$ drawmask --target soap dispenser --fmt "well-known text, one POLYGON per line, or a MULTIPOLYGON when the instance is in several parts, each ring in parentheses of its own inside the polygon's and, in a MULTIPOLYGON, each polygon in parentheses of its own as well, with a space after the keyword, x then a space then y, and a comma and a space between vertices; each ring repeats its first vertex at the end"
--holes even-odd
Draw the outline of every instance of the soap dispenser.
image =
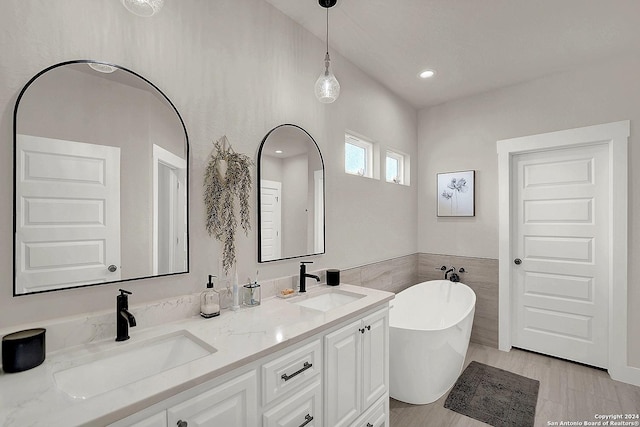
POLYGON ((218 292, 214 289, 213 280, 214 275, 209 275, 209 281, 206 285, 207 289, 203 291, 200 297, 200 315, 204 318, 208 318, 215 317, 220 315, 220 297, 218 292))

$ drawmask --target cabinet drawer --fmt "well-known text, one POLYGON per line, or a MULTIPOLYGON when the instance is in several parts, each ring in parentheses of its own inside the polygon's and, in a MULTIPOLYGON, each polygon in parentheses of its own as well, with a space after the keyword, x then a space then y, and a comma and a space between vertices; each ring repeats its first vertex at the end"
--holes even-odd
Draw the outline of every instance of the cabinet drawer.
POLYGON ((349 427, 388 427, 387 423, 388 413, 388 405, 389 399, 387 395, 382 398, 371 407, 360 417, 349 427))
POLYGON ((263 427, 322 427, 322 391, 321 380, 319 376, 309 385, 293 396, 263 414, 263 427))
POLYGON ((317 340, 262 365, 262 393, 263 403, 265 406, 279 397, 291 390, 296 388, 322 372, 322 359, 321 344, 320 340, 317 340))

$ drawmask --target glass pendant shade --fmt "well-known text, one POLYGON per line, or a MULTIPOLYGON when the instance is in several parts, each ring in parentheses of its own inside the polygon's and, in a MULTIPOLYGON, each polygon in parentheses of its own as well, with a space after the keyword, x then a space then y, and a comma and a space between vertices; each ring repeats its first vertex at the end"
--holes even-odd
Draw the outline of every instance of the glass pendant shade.
POLYGON ((330 71, 330 62, 329 55, 327 52, 325 59, 325 70, 318 78, 315 84, 315 94, 318 100, 323 103, 332 103, 337 99, 340 93, 340 85, 334 74, 330 71))
POLYGON ((124 5, 127 10, 136 15, 143 17, 150 17, 154 15, 159 12, 163 5, 164 0, 122 0, 122 4, 124 5))

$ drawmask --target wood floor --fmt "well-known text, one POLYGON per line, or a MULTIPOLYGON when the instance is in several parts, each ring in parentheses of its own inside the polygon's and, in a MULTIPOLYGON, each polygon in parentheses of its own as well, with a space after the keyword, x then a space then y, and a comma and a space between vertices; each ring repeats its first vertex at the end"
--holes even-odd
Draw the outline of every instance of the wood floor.
MULTIPOLYGON (((515 349, 509 352, 502 352, 494 348, 471 343, 467 355, 465 366, 473 360, 541 381, 536 410, 535 426, 548 426, 555 422, 582 421, 598 421, 594 414, 640 414, 640 388, 612 380, 605 371, 537 354, 515 349)), ((486 424, 444 408, 447 392, 441 399, 429 405, 411 405, 391 399, 390 406, 390 427, 447 427, 451 426, 462 427, 488 426, 486 424)))

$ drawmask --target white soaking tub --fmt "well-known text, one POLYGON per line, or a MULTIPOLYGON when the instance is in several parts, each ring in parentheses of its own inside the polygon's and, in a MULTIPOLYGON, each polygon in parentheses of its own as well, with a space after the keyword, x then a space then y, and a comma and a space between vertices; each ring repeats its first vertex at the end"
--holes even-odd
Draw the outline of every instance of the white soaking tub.
POLYGON ((473 290, 466 285, 445 280, 435 280, 417 284, 397 294, 391 303, 390 316, 390 396, 394 399, 413 404, 427 404, 438 400, 455 382, 462 370, 469 342, 475 309, 476 296, 473 290))

